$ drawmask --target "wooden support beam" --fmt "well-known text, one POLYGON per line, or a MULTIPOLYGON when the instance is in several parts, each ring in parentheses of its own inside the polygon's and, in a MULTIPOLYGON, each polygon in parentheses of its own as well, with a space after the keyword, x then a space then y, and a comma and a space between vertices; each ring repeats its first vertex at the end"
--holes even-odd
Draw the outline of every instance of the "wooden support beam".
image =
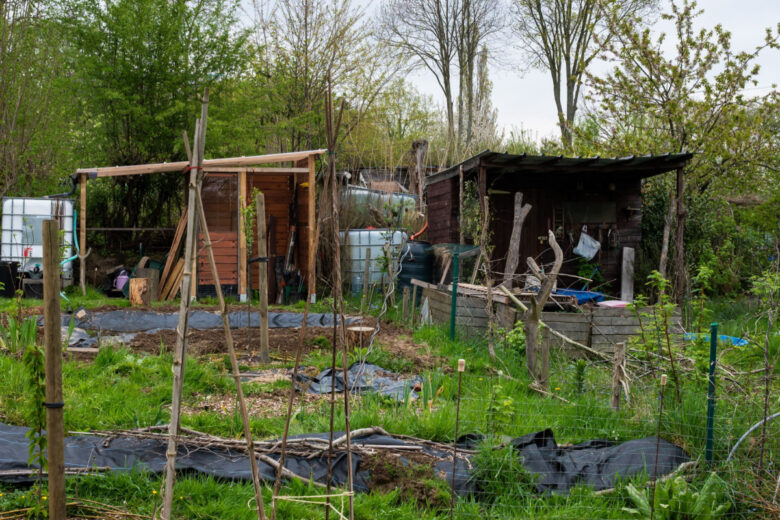
POLYGON ((80 268, 80 285, 83 297, 86 295, 86 259, 87 255, 86 230, 87 191, 87 173, 82 173, 79 177, 80 190, 79 227, 79 246, 80 250, 79 254, 80 268))
MULTIPOLYGON (((268 329, 268 262, 261 260, 258 264, 259 314, 260 316, 260 357, 262 363, 269 363, 270 359, 268 329)), ((265 201, 263 193, 257 193, 255 202, 256 208, 257 232, 257 253, 259 257, 264 258, 268 256, 267 246, 265 201)))
MULTIPOLYGON (((173 241, 169 250, 163 270, 160 277, 160 284, 163 286, 167 285, 168 280, 170 276, 172 267, 176 264, 179 256, 179 250, 181 245, 181 241, 188 223, 187 214, 188 210, 186 205, 183 210, 177 226, 173 241)), ((161 299, 164 299, 166 295, 161 295, 161 299)))
MULTIPOLYGON (((66 520, 64 439, 62 377, 62 350, 60 294, 60 252, 59 221, 46 219, 43 223, 43 266, 45 370, 46 421, 49 507, 49 518, 53 520, 66 520)), ((44 403, 37 403, 38 407, 44 403)))
POLYGON ((239 268, 238 275, 239 285, 238 292, 241 299, 247 298, 248 291, 247 254, 247 242, 246 238, 245 227, 252 223, 246 223, 244 217, 244 209, 247 203, 247 172, 245 168, 238 171, 238 194, 239 202, 238 207, 239 229, 239 268))
POLYGON ((307 277, 309 301, 312 303, 316 302, 316 259, 315 230, 316 216, 315 211, 316 201, 316 176, 315 155, 308 155, 308 212, 307 227, 309 255, 309 270, 307 277))

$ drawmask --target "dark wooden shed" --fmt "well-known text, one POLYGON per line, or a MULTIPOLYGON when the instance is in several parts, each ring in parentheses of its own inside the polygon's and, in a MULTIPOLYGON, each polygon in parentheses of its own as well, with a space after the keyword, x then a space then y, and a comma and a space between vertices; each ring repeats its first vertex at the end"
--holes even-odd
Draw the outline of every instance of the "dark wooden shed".
MULTIPOLYGON (((428 213, 428 238, 433 243, 458 243, 460 231, 460 173, 462 168, 464 182, 476 182, 481 201, 486 194, 489 198, 493 250, 492 255, 492 271, 497 274, 503 273, 514 219, 514 192, 523 192, 523 201, 531 204, 533 208, 524 223, 520 248, 521 265, 519 271, 523 272, 526 257, 534 257, 546 264, 554 258, 547 239, 547 230, 553 230, 565 256, 563 273, 576 273, 579 266, 578 257, 573 253, 585 225, 588 235, 601 242, 601 249, 593 260, 610 286, 606 292, 619 294, 623 256, 625 248, 638 249, 641 239, 642 200, 641 195, 642 179, 682 168, 693 156, 687 153, 615 158, 572 158, 560 156, 517 155, 485 151, 461 163, 428 177, 426 181, 426 193, 428 213)), ((567 279, 562 284, 569 285, 573 279, 567 279)))

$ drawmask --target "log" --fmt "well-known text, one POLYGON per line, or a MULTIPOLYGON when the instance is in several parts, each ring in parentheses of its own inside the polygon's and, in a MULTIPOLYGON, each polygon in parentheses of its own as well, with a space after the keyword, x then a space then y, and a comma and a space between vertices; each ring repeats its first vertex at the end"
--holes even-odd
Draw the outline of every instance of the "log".
POLYGON ((151 301, 151 293, 149 290, 149 279, 145 278, 130 278, 129 294, 129 298, 131 306, 149 306, 151 301))
POLYGON ((524 221, 532 208, 530 204, 522 205, 522 200, 523 196, 522 192, 516 192, 514 199, 514 222, 510 239, 507 255, 506 267, 502 284, 511 289, 515 273, 519 264, 521 234, 524 221))
POLYGON ((136 276, 139 278, 144 278, 148 279, 148 283, 149 297, 150 301, 159 301, 159 279, 160 271, 153 268, 136 269, 136 276))

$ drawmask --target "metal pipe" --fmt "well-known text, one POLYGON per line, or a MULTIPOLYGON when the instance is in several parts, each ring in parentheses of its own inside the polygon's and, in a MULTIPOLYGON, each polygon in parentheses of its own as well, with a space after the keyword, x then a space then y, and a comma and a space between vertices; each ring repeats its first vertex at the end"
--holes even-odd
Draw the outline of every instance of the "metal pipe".
POLYGON ((57 194, 47 195, 42 198, 48 199, 63 198, 67 198, 71 196, 75 193, 78 183, 75 175, 69 177, 72 183, 70 191, 57 194))
POLYGON ((718 323, 712 323, 710 331, 710 358, 708 380, 707 417, 705 453, 705 459, 708 464, 712 464, 713 460, 714 414, 715 410, 715 377, 718 331, 718 323))

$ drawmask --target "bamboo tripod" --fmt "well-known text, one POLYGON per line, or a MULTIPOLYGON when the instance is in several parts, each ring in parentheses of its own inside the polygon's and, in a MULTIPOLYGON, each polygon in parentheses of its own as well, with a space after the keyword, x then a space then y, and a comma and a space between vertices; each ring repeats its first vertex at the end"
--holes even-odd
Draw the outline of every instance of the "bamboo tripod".
POLYGON ((177 339, 172 369, 174 375, 171 413, 163 492, 163 505, 161 519, 171 520, 175 474, 175 465, 180 427, 182 390, 187 346, 188 322, 191 299, 192 283, 192 265, 197 246, 197 237, 200 227, 217 296, 234 380, 236 384, 237 398, 242 419, 247 449, 251 467, 259 520, 266 520, 257 464, 246 405, 242 389, 239 369, 228 318, 228 314, 219 279, 201 196, 201 189, 203 177, 202 167, 205 144, 206 126, 208 107, 208 89, 206 89, 202 101, 201 117, 197 120, 193 147, 191 151, 185 135, 185 143, 190 162, 190 177, 188 187, 189 208, 193 208, 188 213, 184 269, 180 291, 181 297, 177 330, 177 339))

